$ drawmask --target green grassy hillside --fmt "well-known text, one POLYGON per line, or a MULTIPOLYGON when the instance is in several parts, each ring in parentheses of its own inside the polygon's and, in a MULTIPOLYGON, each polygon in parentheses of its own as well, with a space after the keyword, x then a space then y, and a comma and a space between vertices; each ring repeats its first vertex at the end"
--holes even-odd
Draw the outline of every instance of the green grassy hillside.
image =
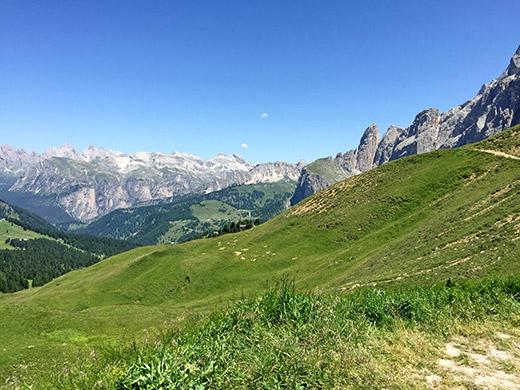
POLYGON ((305 200, 273 220, 245 232, 182 244, 140 248, 113 257, 88 268, 67 274, 40 288, 13 294, 0 296, 0 343, 6 350, 0 356, 0 367, 5 367, 4 375, 13 375, 12 366, 23 363, 27 370, 33 370, 41 364, 48 365, 50 360, 68 357, 79 348, 98 349, 105 345, 145 339, 150 332, 176 323, 191 314, 204 314, 237 299, 262 291, 267 284, 288 274, 295 278, 297 288, 322 290, 334 294, 351 292, 367 285, 392 289, 419 285, 428 286, 448 280, 481 279, 489 276, 518 274, 520 270, 520 160, 513 158, 520 139, 520 126, 491 140, 453 150, 440 150, 387 163, 371 171, 336 184, 305 200), (507 155, 498 155, 488 152, 496 149, 507 155))
POLYGON ((38 229, 55 230, 53 226, 37 215, 17 206, 14 206, 1 200, 0 201, 0 219, 10 219, 22 222, 24 224, 30 226, 34 229, 38 229))
POLYGON ((241 301, 229 309, 216 313, 202 324, 171 334, 152 347, 148 345, 140 349, 129 359, 93 364, 81 386, 89 389, 101 382, 100 388, 131 389, 185 389, 196 388, 223 389, 442 389, 467 388, 476 389, 517 389, 520 385, 520 354, 517 344, 520 340, 517 322, 520 317, 520 277, 505 279, 498 278, 476 283, 438 285, 433 288, 417 288, 399 292, 369 289, 339 296, 320 293, 297 293, 286 283, 255 298, 241 301))
POLYGON ((347 171, 333 160, 330 158, 322 158, 316 160, 310 164, 305 167, 308 173, 321 176, 323 178, 329 183, 333 184, 350 177, 354 175, 352 173, 347 171))
POLYGON ((11 222, 4 220, 0 220, 0 250, 7 249, 14 249, 14 247, 9 244, 7 240, 16 239, 23 240, 27 239, 44 238, 45 236, 35 232, 26 229, 11 222))

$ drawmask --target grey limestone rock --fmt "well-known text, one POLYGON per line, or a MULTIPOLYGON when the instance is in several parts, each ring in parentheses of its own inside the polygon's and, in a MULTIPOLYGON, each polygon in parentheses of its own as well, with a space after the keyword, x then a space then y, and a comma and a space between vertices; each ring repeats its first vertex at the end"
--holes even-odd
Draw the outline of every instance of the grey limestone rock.
MULTIPOLYGON (((391 126, 379 141, 378 138, 377 125, 371 125, 363 134, 358 148, 339 155, 329 161, 331 166, 339 164, 351 175, 366 171, 389 161, 406 156, 423 153, 442 148, 452 148, 480 141, 508 128, 520 123, 520 46, 511 60, 509 65, 500 77, 482 86, 476 97, 442 114, 435 108, 426 109, 418 114, 411 125, 405 129, 391 126)), ((326 182, 333 184, 335 180, 322 180, 304 169, 305 174, 300 177, 296 191, 291 201, 294 204, 322 189, 326 182)))
POLYGON ((295 204, 309 196, 337 182, 372 168, 375 154, 379 140, 379 132, 376 124, 371 124, 365 131, 357 149, 348 151, 344 154, 338 153, 335 159, 331 157, 318 160, 303 170, 291 201, 291 205, 295 204), (315 164, 320 166, 321 175, 311 170, 315 164))
POLYGON ((440 115, 437 109, 432 108, 423 111, 418 114, 411 125, 402 132, 399 137, 395 140, 389 160, 380 160, 380 164, 387 161, 396 159, 405 156, 421 153, 429 152, 435 149, 434 145, 438 136, 440 115))
POLYGON ((310 173, 304 168, 301 174, 294 194, 290 201, 292 206, 293 205, 306 198, 321 190, 326 188, 332 184, 319 175, 314 174, 310 173))
POLYGON ((20 201, 27 195, 32 195, 30 204, 17 204, 30 210, 36 198, 44 198, 56 208, 64 211, 74 219, 86 222, 119 208, 126 208, 185 195, 206 193, 223 189, 232 185, 276 182, 282 180, 297 182, 305 162, 291 164, 280 162, 253 165, 238 155, 221 154, 209 159, 205 159, 178 152, 170 154, 141 152, 129 156, 120 152, 109 151, 102 148, 88 147, 81 155, 68 143, 59 148, 51 148, 41 155, 34 153, 30 155, 24 149, 18 150, 4 144, 0 149, 0 191, 11 198, 15 193, 20 201))
POLYGON ((377 148, 374 158, 374 165, 376 166, 380 165, 385 162, 389 161, 392 155, 393 151, 398 139, 402 138, 402 134, 405 129, 395 126, 390 126, 381 139, 377 148))
POLYGON ((378 128, 376 124, 371 124, 365 131, 362 137, 359 145, 357 150, 356 169, 362 172, 372 169, 374 165, 373 164, 374 158, 377 148, 379 141, 379 132, 378 128))

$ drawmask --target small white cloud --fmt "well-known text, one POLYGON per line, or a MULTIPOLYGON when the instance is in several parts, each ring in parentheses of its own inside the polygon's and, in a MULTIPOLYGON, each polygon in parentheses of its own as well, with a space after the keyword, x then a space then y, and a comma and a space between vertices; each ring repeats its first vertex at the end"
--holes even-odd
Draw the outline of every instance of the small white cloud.
POLYGON ((247 143, 243 143, 242 145, 241 143, 241 147, 247 149, 248 149, 248 144, 247 143))
POLYGON ((264 113, 261 114, 260 117, 261 118, 263 119, 268 118, 269 115, 268 114, 264 112, 264 113))

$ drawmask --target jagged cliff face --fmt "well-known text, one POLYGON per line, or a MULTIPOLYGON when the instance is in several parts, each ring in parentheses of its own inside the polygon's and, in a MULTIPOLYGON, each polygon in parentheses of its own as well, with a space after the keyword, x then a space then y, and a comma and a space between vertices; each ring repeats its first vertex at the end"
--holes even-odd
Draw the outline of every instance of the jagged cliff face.
POLYGON ((101 148, 89 147, 81 154, 70 145, 66 144, 59 148, 51 148, 41 155, 35 153, 29 154, 24 150, 17 150, 7 145, 2 145, 0 152, 0 176, 5 182, 16 180, 9 188, 9 194, 31 194, 66 211, 73 219, 88 221, 119 208, 127 208, 146 202, 172 198, 176 196, 216 191, 237 184, 249 184, 263 182, 274 182, 285 179, 296 182, 305 163, 291 164, 280 162, 255 165, 247 162, 242 156, 222 154, 210 159, 205 159, 178 152, 171 154, 141 152, 130 156, 101 148))
POLYGON ((324 164, 320 164, 320 172, 314 171, 311 163, 303 172, 290 204, 295 204, 327 186, 356 174, 366 171, 391 160, 415 154, 423 153, 442 148, 452 148, 480 141, 510 127, 520 123, 520 46, 507 67, 500 77, 483 86, 475 98, 442 114, 435 108, 426 109, 418 114, 412 124, 406 128, 391 126, 379 141, 377 127, 375 123, 366 129, 357 149, 343 154, 338 154, 335 159, 329 159, 329 169, 337 171, 337 166, 341 166, 343 170, 342 175, 338 175, 332 180, 322 175, 328 171, 324 164))
POLYGON ((31 165, 35 164, 41 160, 41 156, 36 153, 29 154, 25 149, 16 150, 16 149, 9 145, 4 144, 0 146, 0 173, 5 176, 11 176, 13 177, 18 175, 25 170, 31 165))

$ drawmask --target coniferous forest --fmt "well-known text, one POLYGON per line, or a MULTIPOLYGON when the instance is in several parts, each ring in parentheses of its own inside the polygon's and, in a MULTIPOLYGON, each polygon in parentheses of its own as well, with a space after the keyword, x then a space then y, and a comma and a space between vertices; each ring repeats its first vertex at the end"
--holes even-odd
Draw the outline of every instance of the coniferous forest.
POLYGON ((11 250, 0 250, 0 291, 5 292, 13 292, 24 289, 29 287, 40 286, 63 274, 75 269, 86 267, 98 262, 100 258, 92 254, 73 248, 67 246, 57 241, 45 239, 21 240, 10 240, 9 244, 17 249, 11 250))
POLYGON ((135 248, 138 244, 116 239, 95 237, 83 234, 66 233, 58 230, 36 215, 19 208, 0 201, 0 217, 23 232, 37 233, 40 237, 35 239, 6 238, 5 243, 9 249, 0 250, 0 292, 13 292, 28 288, 42 285, 61 275, 73 270, 89 266, 107 257, 135 248))

